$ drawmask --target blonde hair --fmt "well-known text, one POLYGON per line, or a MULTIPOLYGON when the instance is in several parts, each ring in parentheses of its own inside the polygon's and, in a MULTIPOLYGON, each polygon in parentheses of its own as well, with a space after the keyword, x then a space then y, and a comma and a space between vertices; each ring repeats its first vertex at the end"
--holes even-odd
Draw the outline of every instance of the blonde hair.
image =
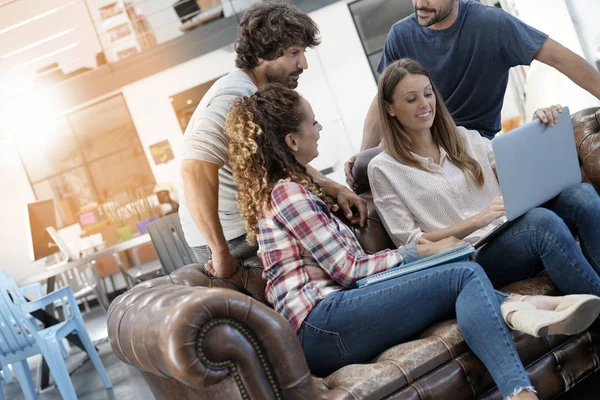
POLYGON ((301 184, 335 211, 337 207, 332 198, 323 193, 319 185, 308 176, 305 166, 299 163, 285 141, 285 136, 290 133, 298 133, 304 118, 300 105, 300 94, 279 84, 267 84, 250 97, 241 97, 236 99, 226 121, 226 132, 228 137, 230 159, 234 178, 238 184, 237 200, 241 213, 245 219, 247 238, 248 243, 255 243, 258 230, 258 221, 270 208, 270 196, 273 188, 281 179, 301 184))
POLYGON ((439 92, 432 81, 430 75, 423 65, 412 59, 405 58, 394 62, 387 67, 379 79, 378 92, 379 115, 383 125, 382 140, 382 145, 385 152, 401 163, 421 170, 428 171, 414 156, 411 152, 411 143, 409 138, 398 119, 387 114, 385 106, 386 102, 392 105, 394 91, 399 82, 406 76, 410 74, 418 74, 426 76, 431 83, 432 89, 436 99, 436 107, 434 120, 431 129, 433 141, 444 149, 453 163, 471 178, 472 182, 479 187, 484 186, 484 177, 481 167, 478 162, 469 155, 466 149, 465 139, 458 130, 439 92))

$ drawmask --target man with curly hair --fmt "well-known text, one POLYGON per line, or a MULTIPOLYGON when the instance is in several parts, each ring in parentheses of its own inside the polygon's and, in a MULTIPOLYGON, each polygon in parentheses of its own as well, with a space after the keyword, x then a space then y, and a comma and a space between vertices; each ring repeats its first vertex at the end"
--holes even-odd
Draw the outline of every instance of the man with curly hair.
MULTIPOLYGON (((259 87, 267 83, 280 83, 292 89, 297 87, 299 77, 308 66, 305 54, 305 49, 319 45, 319 28, 309 16, 289 4, 267 2, 254 5, 246 11, 241 20, 238 31, 238 38, 234 46, 237 54, 236 65, 238 69, 217 80, 204 97, 194 113, 184 134, 184 147, 181 171, 183 183, 181 187, 179 214, 186 239, 200 263, 205 265, 211 274, 218 277, 229 277, 237 271, 239 261, 257 253, 257 246, 246 243, 245 220, 240 214, 236 200, 237 186, 233 179, 225 131, 225 120, 234 98, 253 95, 259 87)), ((330 196, 334 197, 348 218, 362 225, 366 218, 366 204, 349 189, 326 178, 317 171, 309 167, 307 172, 330 196), (359 212, 355 216, 350 208, 359 212)))

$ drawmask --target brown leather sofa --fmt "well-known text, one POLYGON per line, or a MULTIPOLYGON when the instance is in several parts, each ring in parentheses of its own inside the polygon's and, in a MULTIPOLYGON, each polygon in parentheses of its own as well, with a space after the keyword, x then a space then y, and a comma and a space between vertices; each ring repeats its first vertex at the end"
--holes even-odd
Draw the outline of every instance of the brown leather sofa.
POLYGON ((600 194, 600 107, 592 107, 580 111, 572 115, 573 126, 576 144, 579 157, 581 163, 583 180, 592 183, 600 194))
MULTIPOLYGON (((112 302, 108 314, 108 331, 113 350, 121 360, 140 369, 156 399, 259 399, 407 399, 502 399, 490 376, 483 365, 464 343, 454 320, 438 322, 412 341, 395 345, 368 363, 349 365, 326 377, 315 377, 310 374, 299 341, 287 321, 266 304, 260 262, 256 258, 245 261, 245 267, 229 280, 210 278, 200 265, 185 266, 169 275, 139 284, 112 302)), ((556 336, 537 338, 515 332, 514 339, 521 358, 541 399, 551 399, 568 390, 583 379, 600 368, 600 324, 596 323, 588 331, 572 337, 556 336)), ((600 184, 599 135, 585 136, 600 132, 600 110, 589 109, 573 116, 580 151, 585 151, 583 169, 596 185, 600 184)), ((370 202, 368 223, 365 229, 356 232, 365 250, 372 252, 392 245, 370 202)), ((503 290, 512 292, 534 294, 559 294, 546 276, 518 282, 503 290)))

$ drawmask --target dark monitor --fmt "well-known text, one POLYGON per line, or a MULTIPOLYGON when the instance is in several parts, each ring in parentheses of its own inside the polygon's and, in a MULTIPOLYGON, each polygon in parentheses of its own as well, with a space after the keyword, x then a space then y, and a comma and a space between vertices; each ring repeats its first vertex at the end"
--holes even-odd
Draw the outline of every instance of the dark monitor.
POLYGON ((195 0, 181 0, 176 2, 173 6, 181 22, 181 23, 185 23, 200 13, 201 10, 195 0))
POLYGON ((56 212, 53 199, 34 202, 27 204, 27 209, 28 225, 30 236, 30 257, 34 262, 60 251, 54 240, 46 230, 46 227, 56 227, 57 223, 56 216, 56 212))

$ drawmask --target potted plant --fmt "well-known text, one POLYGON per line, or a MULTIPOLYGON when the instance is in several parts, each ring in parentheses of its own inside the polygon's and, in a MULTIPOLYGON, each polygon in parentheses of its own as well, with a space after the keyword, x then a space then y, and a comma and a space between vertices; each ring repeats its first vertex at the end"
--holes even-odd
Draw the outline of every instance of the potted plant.
POLYGON ((132 210, 136 215, 139 222, 135 223, 138 230, 142 235, 148 233, 147 228, 148 224, 158 219, 158 216, 154 215, 152 207, 150 203, 149 197, 153 195, 153 190, 146 187, 140 187, 130 192, 130 198, 134 199, 130 203, 132 210))
POLYGON ((130 225, 126 223, 127 218, 128 214, 126 207, 122 206, 117 201, 113 201, 105 204, 105 209, 107 212, 112 223, 114 223, 117 227, 117 231, 122 240, 128 240, 132 238, 133 234, 132 229, 130 225))

